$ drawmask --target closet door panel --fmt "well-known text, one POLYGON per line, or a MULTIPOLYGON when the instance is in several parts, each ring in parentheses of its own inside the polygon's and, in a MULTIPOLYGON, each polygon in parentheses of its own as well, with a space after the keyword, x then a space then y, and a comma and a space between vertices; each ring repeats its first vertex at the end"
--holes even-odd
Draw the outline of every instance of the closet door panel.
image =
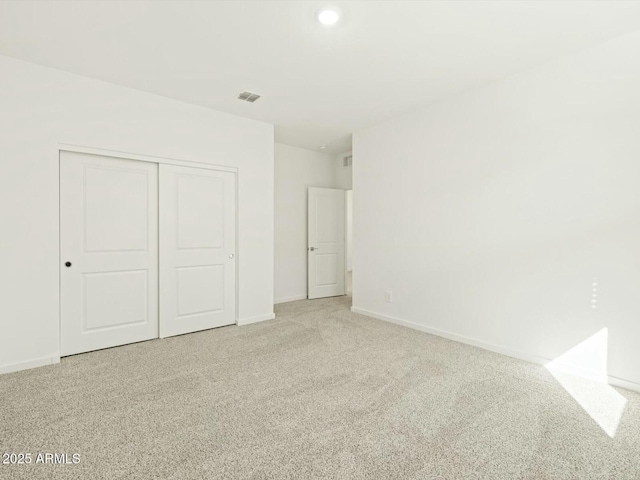
POLYGON ((158 334, 158 164, 78 153, 60 152, 60 207, 61 355, 68 355, 156 338, 158 334))
POLYGON ((168 165, 160 165, 160 336, 164 337, 233 324, 236 320, 236 264, 235 255, 236 233, 236 184, 235 173, 168 165))

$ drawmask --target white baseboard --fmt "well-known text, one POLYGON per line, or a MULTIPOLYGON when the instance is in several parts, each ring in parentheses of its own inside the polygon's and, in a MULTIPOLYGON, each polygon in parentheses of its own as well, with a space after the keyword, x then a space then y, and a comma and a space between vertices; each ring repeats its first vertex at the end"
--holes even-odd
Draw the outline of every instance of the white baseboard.
POLYGON ((637 392, 640 392, 640 384, 613 376, 608 376, 608 382, 610 385, 618 387, 637 392))
POLYGON ((275 313, 269 313, 271 314, 267 314, 259 316, 252 317, 244 319, 238 319, 237 324, 238 326, 242 326, 260 322, 274 319, 276 318, 275 313))
POLYGON ((60 356, 55 356, 53 357, 45 357, 18 363, 0 366, 0 374, 10 373, 28 369, 35 368, 43 366, 51 365, 60 363, 60 356))
MULTIPOLYGON (((541 365, 545 365, 552 361, 551 359, 493 344, 443 330, 419 324, 402 319, 356 307, 351 307, 352 312, 413 329, 483 349, 536 364, 541 365)), ((640 392, 640 384, 627 380, 616 377, 608 376, 608 384, 636 392, 640 392)))
POLYGON ((307 298, 307 294, 302 294, 304 295, 299 295, 287 297, 279 298, 281 299, 276 299, 274 300, 274 304, 286 303, 289 302, 308 299, 307 298))

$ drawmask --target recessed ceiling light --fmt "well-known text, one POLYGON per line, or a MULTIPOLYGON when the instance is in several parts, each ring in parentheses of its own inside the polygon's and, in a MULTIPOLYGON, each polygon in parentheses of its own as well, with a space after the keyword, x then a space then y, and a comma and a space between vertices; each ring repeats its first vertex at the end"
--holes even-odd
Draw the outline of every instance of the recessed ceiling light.
POLYGON ((333 7, 326 7, 319 9, 316 16, 318 21, 323 25, 329 27, 335 25, 339 21, 340 17, 340 12, 337 8, 333 7))
POLYGON ((325 150, 327 147, 324 145, 322 145, 318 148, 321 150, 325 150))

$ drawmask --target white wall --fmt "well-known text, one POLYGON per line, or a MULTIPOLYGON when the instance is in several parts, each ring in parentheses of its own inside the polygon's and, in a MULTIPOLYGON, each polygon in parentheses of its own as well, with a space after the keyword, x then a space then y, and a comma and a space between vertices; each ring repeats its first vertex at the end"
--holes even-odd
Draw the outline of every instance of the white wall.
POLYGON ((275 303, 302 299, 307 297, 307 187, 341 188, 337 185, 334 157, 326 154, 281 144, 275 144, 275 303))
POLYGON ((409 323, 419 328, 466 337, 467 341, 540 361, 554 358, 604 328, 609 328, 609 375, 640 384, 640 59, 640 31, 525 73, 477 89, 354 134, 354 196, 354 310, 409 323), (393 291, 393 303, 385 303, 385 290, 393 291))
POLYGON ((0 56, 0 226, 0 372, 44 364, 55 360, 59 353, 59 218, 58 142, 112 150, 239 167, 239 321, 246 322, 273 317, 273 126, 47 68, 0 56))
POLYGON ((348 190, 352 188, 352 170, 353 166, 343 167, 343 161, 344 157, 351 154, 351 152, 345 152, 335 156, 336 182, 337 188, 348 190))

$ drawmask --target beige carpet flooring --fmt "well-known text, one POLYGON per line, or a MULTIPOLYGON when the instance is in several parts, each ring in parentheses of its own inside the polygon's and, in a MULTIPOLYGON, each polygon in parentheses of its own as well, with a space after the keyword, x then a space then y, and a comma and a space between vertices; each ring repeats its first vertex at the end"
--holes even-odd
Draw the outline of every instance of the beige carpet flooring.
POLYGON ((113 479, 494 479, 640 479, 640 395, 618 389, 628 402, 615 436, 611 439, 561 385, 542 367, 351 313, 349 297, 279 304, 276 320, 243 327, 230 327, 63 358, 62 364, 0 376, 0 452, 80 453, 80 465, 0 465, 0 479, 113 479))

